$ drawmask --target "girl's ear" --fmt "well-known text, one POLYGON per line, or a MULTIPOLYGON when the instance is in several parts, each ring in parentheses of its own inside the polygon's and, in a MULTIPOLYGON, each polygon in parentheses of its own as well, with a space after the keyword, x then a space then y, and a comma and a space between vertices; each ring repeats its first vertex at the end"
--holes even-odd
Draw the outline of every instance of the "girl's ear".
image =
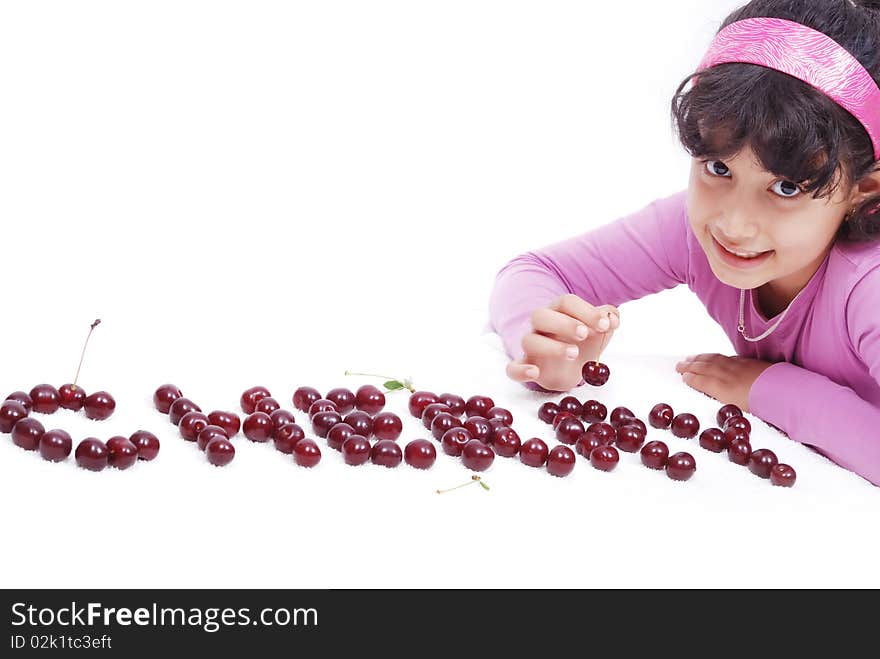
POLYGON ((869 198, 880 195, 880 162, 878 162, 873 172, 862 178, 853 188, 852 194, 850 198, 850 207, 856 207, 869 198))

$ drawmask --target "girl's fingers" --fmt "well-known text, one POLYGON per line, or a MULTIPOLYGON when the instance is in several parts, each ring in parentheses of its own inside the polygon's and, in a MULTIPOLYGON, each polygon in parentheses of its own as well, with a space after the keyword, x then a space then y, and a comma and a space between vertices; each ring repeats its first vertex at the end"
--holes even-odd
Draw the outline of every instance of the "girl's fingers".
POLYGON ((542 307, 535 310, 532 315, 531 322, 534 330, 551 338, 555 338, 573 343, 581 342, 588 337, 590 332, 588 327, 584 323, 573 317, 546 307, 542 307))
POLYGON ((508 377, 517 382, 526 382, 535 380, 539 377, 540 372, 537 366, 531 364, 525 363, 521 360, 518 360, 508 363, 506 370, 508 377))
POLYGON ((529 333, 524 336, 522 342, 522 346, 526 355, 533 359, 537 356, 551 358, 562 358, 573 360, 577 359, 580 353, 579 346, 534 333, 529 333))
POLYGON ((581 298, 573 294, 567 294, 558 298, 550 305, 550 309, 570 316, 584 323, 592 330, 603 332, 614 327, 615 323, 619 324, 619 313, 616 308, 611 305, 605 305, 597 307, 590 304, 581 298))

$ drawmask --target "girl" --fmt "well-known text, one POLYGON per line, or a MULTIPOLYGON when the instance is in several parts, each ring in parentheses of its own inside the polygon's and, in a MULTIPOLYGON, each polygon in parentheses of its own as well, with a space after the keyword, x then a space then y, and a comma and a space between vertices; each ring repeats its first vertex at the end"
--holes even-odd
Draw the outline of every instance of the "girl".
POLYGON ((880 244, 880 184, 880 0, 754 0, 731 14, 724 22, 699 67, 675 91, 671 113, 678 137, 692 159, 688 188, 592 232, 515 257, 498 273, 490 300, 490 319, 512 359, 507 368, 508 377, 531 386, 562 392, 582 383, 581 368, 620 325, 617 305, 685 282, 729 336, 738 356, 702 354, 686 358, 675 367, 686 384, 724 403, 736 404, 880 486, 880 244))

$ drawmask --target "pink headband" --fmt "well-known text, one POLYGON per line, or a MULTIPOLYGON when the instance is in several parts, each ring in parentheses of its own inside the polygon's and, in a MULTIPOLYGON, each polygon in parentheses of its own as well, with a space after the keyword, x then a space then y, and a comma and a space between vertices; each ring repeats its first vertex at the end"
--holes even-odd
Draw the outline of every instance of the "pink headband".
POLYGON ((880 89, 867 71, 854 56, 827 35, 796 22, 783 19, 762 17, 741 20, 728 25, 716 35, 698 68, 698 72, 718 64, 736 62, 755 64, 783 72, 811 85, 825 94, 855 117, 864 127, 872 141, 876 161, 880 159, 880 89))

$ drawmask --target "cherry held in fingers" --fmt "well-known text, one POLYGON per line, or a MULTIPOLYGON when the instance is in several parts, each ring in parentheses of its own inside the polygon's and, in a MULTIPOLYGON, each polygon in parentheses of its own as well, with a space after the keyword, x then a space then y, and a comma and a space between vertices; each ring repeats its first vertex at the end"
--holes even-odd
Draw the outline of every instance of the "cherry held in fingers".
POLYGON ((587 361, 582 368, 582 376, 586 383, 595 386, 601 386, 607 383, 610 376, 610 368, 604 363, 593 361, 587 361))
POLYGON ((105 444, 96 438, 86 438, 79 443, 75 451, 75 459, 78 466, 85 469, 93 471, 101 471, 107 466, 108 462, 109 453, 105 444))
POLYGON ((404 460, 411 466, 420 469, 428 469, 433 465, 436 459, 436 450, 433 444, 427 439, 416 439, 407 444, 404 451, 404 460))

